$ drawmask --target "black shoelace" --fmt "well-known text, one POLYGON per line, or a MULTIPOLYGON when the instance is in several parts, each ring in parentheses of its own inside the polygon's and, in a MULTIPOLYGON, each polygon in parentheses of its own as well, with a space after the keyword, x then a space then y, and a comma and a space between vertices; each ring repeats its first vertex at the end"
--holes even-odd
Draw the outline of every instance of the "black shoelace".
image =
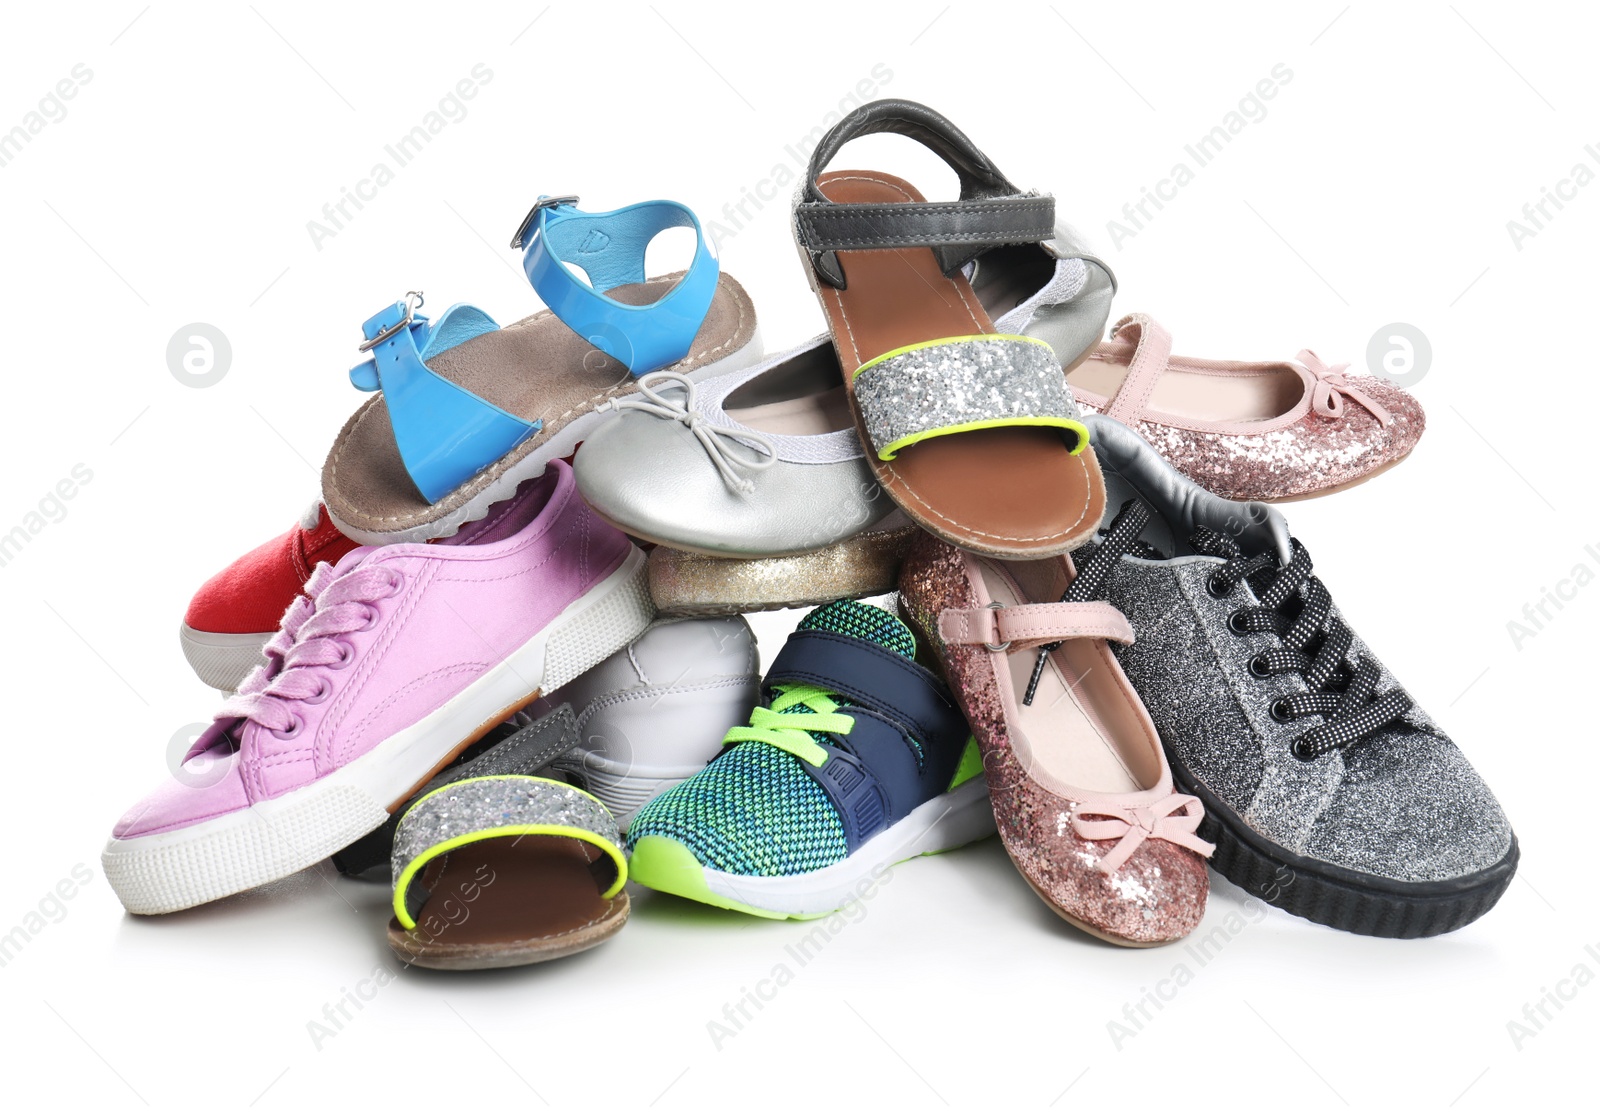
MULTIPOLYGON (((1400 688, 1377 696, 1378 664, 1363 655, 1352 670, 1346 659, 1354 639, 1349 627, 1332 613, 1332 599, 1322 582, 1311 574, 1312 560, 1301 542, 1293 539, 1291 561, 1282 565, 1270 552, 1244 558, 1234 538, 1202 528, 1189 539, 1196 552, 1226 560, 1208 579, 1207 590, 1216 598, 1230 597, 1241 582, 1247 581, 1256 594, 1258 604, 1234 610, 1227 619, 1230 631, 1239 636, 1270 631, 1280 644, 1255 655, 1248 665, 1253 675, 1261 679, 1298 672, 1308 689, 1274 700, 1269 713, 1280 723, 1320 714, 1322 721, 1299 736, 1290 747, 1295 756, 1306 761, 1367 738, 1407 713, 1413 702, 1400 688)), ((1084 571, 1096 568, 1095 591, 1117 559, 1133 548, 1149 513, 1141 505, 1134 501, 1123 506, 1104 541, 1085 564, 1084 571)))
MULTIPOLYGON (((1076 574, 1061 598, 1061 602, 1084 602, 1103 597, 1103 587, 1106 579, 1121 556, 1133 547, 1150 516, 1150 511, 1141 503, 1135 500, 1124 504, 1098 548, 1076 568, 1076 574)), ((1058 641, 1041 647, 1026 690, 1023 703, 1031 706, 1050 653, 1059 648, 1064 642, 1058 641)))

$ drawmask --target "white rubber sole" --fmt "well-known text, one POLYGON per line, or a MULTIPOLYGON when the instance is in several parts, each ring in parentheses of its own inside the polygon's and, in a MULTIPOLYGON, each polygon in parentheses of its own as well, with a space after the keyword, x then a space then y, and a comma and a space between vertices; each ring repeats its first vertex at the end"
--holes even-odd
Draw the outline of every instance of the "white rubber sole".
POLYGON ((655 617, 647 586, 644 553, 635 548, 615 572, 574 602, 532 638, 456 696, 414 724, 395 733, 362 756, 313 783, 242 810, 171 831, 127 839, 110 838, 102 854, 103 872, 126 909, 133 914, 162 914, 196 906, 286 877, 327 857, 385 823, 390 812, 461 749, 541 693, 562 686, 637 638, 655 617))
POLYGON ((886 830, 872 838, 843 861, 806 874, 778 877, 747 877, 704 868, 703 875, 711 892, 738 903, 790 917, 807 918, 828 914, 861 897, 885 869, 916 856, 951 850, 993 834, 996 829, 986 781, 978 775, 954 790, 925 803, 886 830))
MULTIPOLYGON (((541 475, 551 460, 568 456, 606 420, 615 415, 608 411, 592 411, 572 419, 537 449, 508 469, 462 506, 440 518, 393 532, 376 532, 355 527, 340 519, 329 506, 330 519, 343 534, 363 544, 382 545, 401 543, 418 543, 453 535, 464 525, 483 518, 494 504, 511 497, 522 482, 541 475)), ((747 344, 728 356, 687 373, 686 377, 696 382, 741 370, 763 358, 762 340, 758 328, 747 344)))
POLYGON ((233 693, 253 668, 264 662, 262 650, 273 633, 227 634, 204 632, 181 624, 179 634, 181 646, 186 659, 198 678, 207 685, 227 693, 233 693))

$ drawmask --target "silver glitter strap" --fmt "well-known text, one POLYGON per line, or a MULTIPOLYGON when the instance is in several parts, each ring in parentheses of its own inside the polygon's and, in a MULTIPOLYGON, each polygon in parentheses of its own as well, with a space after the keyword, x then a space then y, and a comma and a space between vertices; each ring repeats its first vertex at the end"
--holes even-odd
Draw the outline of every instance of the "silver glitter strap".
POLYGON ((1012 426, 1050 426, 1073 433, 1072 451, 1074 455, 1088 444, 1089 437, 1054 351, 1043 341, 1023 336, 995 334, 949 338, 911 345, 869 360, 855 373, 854 392, 872 448, 881 460, 892 460, 901 449, 929 438, 985 428, 1012 426))
POLYGON ((552 835, 570 837, 597 846, 604 854, 595 862, 606 899, 620 891, 626 880, 626 864, 617 822, 601 802, 587 793, 560 781, 524 775, 483 776, 451 783, 423 796, 405 813, 395 834, 391 858, 394 912, 402 927, 409 931, 430 893, 416 878, 431 860, 489 839, 552 835))

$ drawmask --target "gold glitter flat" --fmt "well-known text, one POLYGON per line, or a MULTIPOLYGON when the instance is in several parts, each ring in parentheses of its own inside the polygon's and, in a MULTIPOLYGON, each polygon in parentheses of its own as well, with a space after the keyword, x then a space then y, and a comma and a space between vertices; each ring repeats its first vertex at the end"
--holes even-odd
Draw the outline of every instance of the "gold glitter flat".
POLYGON ((902 522, 900 526, 864 532, 838 543, 808 553, 759 559, 722 558, 659 546, 650 552, 648 570, 651 593, 658 610, 666 615, 709 616, 812 606, 839 599, 857 599, 894 592, 904 551, 919 530, 902 522))

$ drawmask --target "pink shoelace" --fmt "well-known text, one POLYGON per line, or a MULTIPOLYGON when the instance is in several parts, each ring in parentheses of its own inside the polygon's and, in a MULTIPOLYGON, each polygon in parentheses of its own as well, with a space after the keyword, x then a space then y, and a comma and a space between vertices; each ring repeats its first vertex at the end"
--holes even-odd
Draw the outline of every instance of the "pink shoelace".
POLYGON ((384 566, 363 566, 337 576, 333 565, 319 562, 299 595, 287 610, 276 633, 263 649, 268 662, 257 667, 216 713, 217 720, 237 718, 253 721, 282 739, 295 736, 304 722, 294 709, 294 703, 320 704, 330 693, 329 679, 316 668, 343 668, 353 661, 354 649, 338 635, 370 630, 378 617, 371 603, 397 594, 404 582, 399 572, 384 566))
POLYGON ((1209 858, 1215 849, 1214 845, 1199 838, 1196 832, 1203 816, 1203 807, 1196 797, 1175 793, 1155 803, 1139 807, 1115 807, 1085 804, 1071 813, 1070 822, 1073 832, 1087 840, 1099 841, 1117 838, 1118 842, 1096 865, 1107 874, 1115 873, 1148 838, 1156 838, 1174 843, 1209 858))

